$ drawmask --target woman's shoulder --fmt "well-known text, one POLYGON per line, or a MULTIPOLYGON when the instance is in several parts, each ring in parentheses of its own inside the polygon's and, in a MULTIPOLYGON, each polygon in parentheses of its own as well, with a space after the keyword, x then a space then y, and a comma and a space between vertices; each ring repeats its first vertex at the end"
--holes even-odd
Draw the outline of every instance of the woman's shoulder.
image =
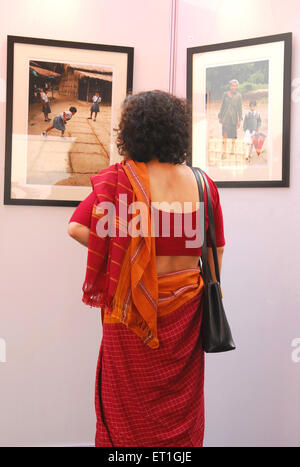
POLYGON ((117 174, 118 170, 123 166, 119 163, 114 163, 100 170, 95 176, 99 176, 99 175, 103 176, 111 174, 117 174))
POLYGON ((102 169, 96 174, 90 177, 91 182, 93 187, 98 186, 102 182, 107 182, 111 187, 116 186, 120 177, 123 178, 125 173, 123 167, 124 166, 120 163, 114 163, 102 169))
POLYGON ((209 184, 216 187, 217 188, 215 181, 209 176, 207 172, 202 169, 201 170, 204 174, 206 177, 209 184))
POLYGON ((91 182, 93 187, 97 186, 98 185, 103 181, 107 181, 114 182, 117 174, 117 170, 116 165, 118 164, 112 164, 102 169, 96 174, 90 177, 91 182))
POLYGON ((201 169, 202 171, 205 175, 210 189, 212 201, 214 203, 215 201, 215 203, 219 201, 219 193, 218 188, 215 181, 203 170, 201 169))

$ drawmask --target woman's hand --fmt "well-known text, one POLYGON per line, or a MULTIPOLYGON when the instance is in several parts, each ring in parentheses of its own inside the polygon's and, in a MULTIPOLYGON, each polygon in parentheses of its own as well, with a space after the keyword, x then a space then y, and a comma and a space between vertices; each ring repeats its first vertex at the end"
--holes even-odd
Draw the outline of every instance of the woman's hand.
POLYGON ((76 222, 70 222, 68 225, 68 234, 74 239, 83 245, 87 247, 88 247, 90 229, 87 227, 76 222))

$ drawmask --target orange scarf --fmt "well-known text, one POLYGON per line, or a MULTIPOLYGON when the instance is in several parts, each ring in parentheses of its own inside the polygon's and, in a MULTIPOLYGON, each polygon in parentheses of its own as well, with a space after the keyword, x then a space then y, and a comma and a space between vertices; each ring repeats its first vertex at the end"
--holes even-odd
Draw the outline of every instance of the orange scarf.
POLYGON ((125 254, 120 273, 120 277, 113 300, 111 316, 124 324, 134 332, 151 348, 155 348, 159 347, 157 329, 158 283, 156 265, 155 236, 151 234, 151 212, 150 187, 147 167, 145 163, 129 160, 121 162, 132 186, 133 192, 133 202, 142 202, 145 209, 140 211, 140 215, 132 216, 131 221, 134 222, 132 229, 132 233, 139 231, 143 232, 143 235, 131 236, 129 245, 125 254), (133 220, 139 218, 140 222, 139 225, 133 220))
POLYGON ((83 292, 82 301, 86 304, 92 307, 100 307, 102 314, 102 321, 104 316, 104 307, 110 308, 120 274, 120 270, 124 255, 129 243, 129 237, 120 236, 120 232, 124 232, 124 227, 129 220, 128 211, 121 209, 123 205, 119 201, 121 196, 127 200, 126 206, 131 203, 133 194, 130 182, 123 168, 122 164, 116 163, 101 171, 96 175, 91 177, 91 181, 95 195, 95 202, 93 207, 91 221, 89 237, 87 263, 85 280, 82 288, 83 292), (98 235, 99 231, 99 226, 106 225, 105 220, 107 216, 106 209, 102 212, 98 209, 98 205, 104 207, 104 203, 113 203, 110 205, 115 207, 115 216, 110 217, 111 224, 115 225, 115 234, 113 231, 113 236, 105 235, 104 236, 98 235))

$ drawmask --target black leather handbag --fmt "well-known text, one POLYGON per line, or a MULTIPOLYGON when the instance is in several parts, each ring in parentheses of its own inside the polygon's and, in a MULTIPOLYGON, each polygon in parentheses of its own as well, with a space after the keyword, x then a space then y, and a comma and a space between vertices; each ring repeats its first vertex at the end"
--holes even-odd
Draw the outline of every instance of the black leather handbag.
POLYGON ((206 232, 204 227, 204 237, 202 245, 201 263, 201 271, 205 285, 204 294, 203 313, 201 327, 201 337, 203 350, 208 353, 223 352, 236 349, 232 336, 223 305, 221 288, 220 283, 220 275, 216 244, 215 225, 210 190, 207 179, 202 170, 196 167, 192 167, 198 186, 200 202, 204 202, 204 194, 199 172, 200 172, 204 180, 207 196, 207 210, 209 221, 209 231, 212 245, 212 249, 214 261, 215 271, 217 282, 213 281, 207 258, 206 232))

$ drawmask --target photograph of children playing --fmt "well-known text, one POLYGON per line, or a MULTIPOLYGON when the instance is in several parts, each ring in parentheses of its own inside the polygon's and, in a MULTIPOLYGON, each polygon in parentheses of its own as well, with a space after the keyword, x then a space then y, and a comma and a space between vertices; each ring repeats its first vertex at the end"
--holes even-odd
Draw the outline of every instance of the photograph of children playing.
POLYGON ((268 108, 269 68, 269 60, 262 60, 253 62, 206 68, 206 100, 207 134, 207 165, 212 166, 242 166, 267 165, 268 108))
POLYGON ((91 65, 34 61, 29 61, 29 96, 27 170, 27 183, 40 184, 56 184, 78 186, 90 186, 90 176, 109 165, 110 161, 112 85, 112 69, 108 67, 103 67, 91 65))

